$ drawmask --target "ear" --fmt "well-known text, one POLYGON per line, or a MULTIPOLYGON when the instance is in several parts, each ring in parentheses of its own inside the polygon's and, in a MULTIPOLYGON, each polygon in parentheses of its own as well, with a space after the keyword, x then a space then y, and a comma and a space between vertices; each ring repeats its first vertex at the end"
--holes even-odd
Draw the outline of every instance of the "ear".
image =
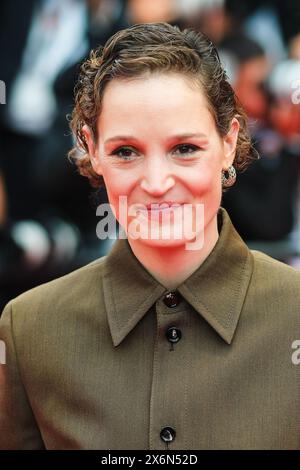
POLYGON ((98 147, 97 146, 92 132, 89 126, 85 125, 82 127, 82 131, 86 140, 86 141, 88 148, 91 164, 94 170, 97 174, 102 175, 102 168, 100 163, 98 147))
POLYGON ((230 128, 228 132, 223 138, 224 153, 223 164, 223 170, 227 170, 232 164, 234 160, 236 152, 236 148, 238 135, 240 126, 238 121, 237 118, 233 118, 230 128))

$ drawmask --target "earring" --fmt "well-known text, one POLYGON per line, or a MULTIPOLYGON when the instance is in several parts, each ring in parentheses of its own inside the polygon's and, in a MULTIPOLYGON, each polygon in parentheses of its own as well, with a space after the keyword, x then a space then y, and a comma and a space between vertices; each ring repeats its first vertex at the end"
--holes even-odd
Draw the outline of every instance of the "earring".
POLYGON ((232 165, 227 169, 229 170, 222 170, 222 186, 225 187, 229 187, 233 185, 235 183, 236 179, 236 171, 233 165, 232 165))

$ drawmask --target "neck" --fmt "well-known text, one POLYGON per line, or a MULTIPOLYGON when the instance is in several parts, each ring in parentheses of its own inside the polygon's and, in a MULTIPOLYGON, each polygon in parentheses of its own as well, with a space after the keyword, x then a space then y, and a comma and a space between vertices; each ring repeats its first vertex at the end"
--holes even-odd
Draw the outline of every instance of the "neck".
POLYGON ((204 243, 202 248, 198 250, 187 250, 184 244, 173 247, 157 247, 145 244, 138 239, 127 238, 132 251, 136 257, 149 273, 161 284, 169 290, 174 290, 190 276, 194 272, 198 269, 213 249, 218 239, 217 215, 216 215, 205 228, 204 235, 204 243))

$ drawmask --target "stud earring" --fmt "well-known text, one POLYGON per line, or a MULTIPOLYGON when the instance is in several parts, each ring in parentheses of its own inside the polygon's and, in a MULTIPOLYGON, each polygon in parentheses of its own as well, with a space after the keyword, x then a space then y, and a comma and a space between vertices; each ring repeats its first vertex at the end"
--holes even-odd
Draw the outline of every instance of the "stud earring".
POLYGON ((236 171, 233 165, 232 165, 227 169, 229 170, 222 170, 222 186, 225 187, 229 187, 233 185, 235 183, 236 179, 236 171))

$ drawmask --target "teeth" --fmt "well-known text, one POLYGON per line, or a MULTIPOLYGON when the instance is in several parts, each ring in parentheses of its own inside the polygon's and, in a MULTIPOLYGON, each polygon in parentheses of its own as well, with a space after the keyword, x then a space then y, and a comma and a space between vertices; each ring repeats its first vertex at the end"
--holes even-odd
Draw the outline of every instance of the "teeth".
POLYGON ((182 205, 178 203, 166 204, 168 203, 162 203, 160 204, 154 204, 154 206, 155 206, 159 205, 158 206, 159 209, 162 205, 164 207, 162 208, 177 206, 182 205))
POLYGON ((173 205, 168 205, 167 207, 151 208, 147 209, 149 210, 156 211, 162 211, 167 210, 171 208, 176 208, 180 206, 181 205, 175 204, 171 204, 173 205))

